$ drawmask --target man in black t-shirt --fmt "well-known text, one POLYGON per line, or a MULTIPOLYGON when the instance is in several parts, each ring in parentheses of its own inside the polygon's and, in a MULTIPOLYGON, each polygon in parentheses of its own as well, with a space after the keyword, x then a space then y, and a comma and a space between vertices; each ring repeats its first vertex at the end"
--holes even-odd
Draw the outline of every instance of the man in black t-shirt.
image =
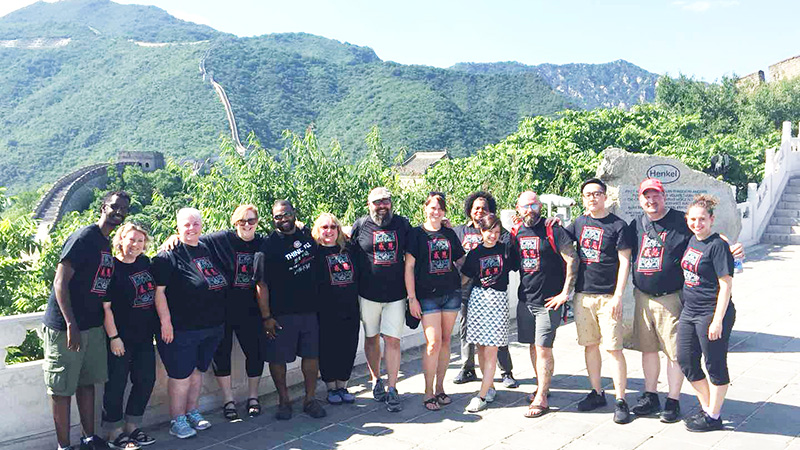
POLYGON ((389 411, 396 412, 402 409, 396 386, 401 360, 400 341, 405 325, 406 300, 407 296, 404 281, 404 265, 408 236, 411 227, 409 221, 404 217, 393 214, 391 194, 385 187, 378 187, 369 192, 368 201, 369 214, 356 220, 351 231, 355 263, 358 269, 359 283, 359 303, 365 334, 364 348, 373 384, 373 398, 378 401, 385 401, 389 411), (384 386, 380 373, 381 352, 380 347, 381 336, 384 342, 388 391, 384 386))
POLYGON ((614 382, 616 398, 614 421, 621 424, 630 422, 631 417, 625 398, 627 372, 623 350, 623 310, 622 297, 627 281, 631 253, 627 225, 623 220, 608 211, 606 207, 606 184, 595 177, 582 183, 581 192, 586 213, 578 217, 566 228, 571 238, 577 242, 580 261, 574 299, 575 321, 578 334, 578 343, 585 348, 586 364, 592 390, 578 405, 578 410, 587 411, 606 405, 605 393, 602 389, 601 376, 602 357, 600 347, 607 351, 613 362, 614 368, 612 376, 614 382))
POLYGON ((108 238, 111 232, 123 222, 128 213, 131 199, 127 193, 120 191, 105 194, 100 210, 101 216, 97 223, 80 229, 69 236, 64 244, 43 320, 44 347, 45 361, 43 365, 45 384, 50 395, 58 445, 63 449, 69 446, 71 396, 75 395, 80 414, 82 429, 85 435, 82 439, 81 448, 98 449, 110 448, 106 442, 94 433, 95 383, 107 382, 107 360, 106 335, 103 329, 104 312, 102 303, 113 274, 114 265, 108 238))
POLYGON ((296 225, 296 213, 289 200, 278 200, 273 204, 272 213, 274 232, 264 242, 256 257, 257 277, 257 295, 266 334, 269 339, 266 350, 266 358, 269 364, 269 369, 279 395, 279 404, 276 416, 280 421, 292 418, 292 408, 286 381, 286 364, 300 357, 305 389, 303 411, 315 418, 325 417, 326 413, 315 396, 319 357, 318 290, 315 260, 317 252, 317 245, 307 228, 299 230, 296 225))
MULTIPOLYGON (((478 246, 481 242, 481 235, 477 225, 478 221, 488 213, 496 213, 496 202, 494 198, 489 192, 478 191, 470 194, 465 200, 464 211, 469 220, 466 224, 457 226, 454 230, 463 248, 467 253, 478 246)), ((468 301, 470 296, 472 283, 468 279, 462 286, 462 301, 460 319, 461 356, 462 364, 461 370, 453 380, 455 385, 478 380, 475 370, 474 356, 475 352, 474 345, 466 342, 468 301)), ((498 365, 500 366, 502 382, 507 388, 515 388, 519 385, 512 375, 513 364, 507 345, 498 348, 498 365)), ((508 243, 508 234, 503 228, 500 241, 508 243)))

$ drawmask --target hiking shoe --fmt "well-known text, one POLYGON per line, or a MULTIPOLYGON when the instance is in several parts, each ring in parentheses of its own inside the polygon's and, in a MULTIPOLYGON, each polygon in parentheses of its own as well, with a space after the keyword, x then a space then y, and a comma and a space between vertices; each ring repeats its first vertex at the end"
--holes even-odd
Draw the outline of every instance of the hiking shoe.
POLYGON ((638 416, 643 416, 654 415, 660 412, 661 410, 660 402, 657 394, 650 392, 644 392, 639 398, 637 403, 631 410, 632 413, 638 416))
POLYGON ((355 396, 349 392, 346 388, 341 388, 337 391, 339 391, 339 395, 344 403, 351 404, 355 402, 355 396))
POLYGON ((374 383, 373 389, 372 391, 374 400, 380 402, 384 402, 387 396, 385 387, 383 382, 381 378, 378 378, 374 383))
POLYGON ((303 411, 311 417, 317 419, 325 417, 327 414, 323 407, 321 406, 320 402, 315 399, 310 400, 312 401, 306 402, 303 406, 303 411))
POLYGON ((708 414, 703 411, 700 415, 694 416, 692 417, 696 420, 686 421, 685 425, 687 430, 693 432, 704 432, 722 430, 723 426, 721 418, 713 419, 708 414))
POLYGON ((660 415, 661 422, 668 423, 673 423, 678 421, 680 416, 680 405, 679 401, 671 398, 667 397, 665 401, 664 408, 660 415))
POLYGON ((461 370, 453 380, 453 384, 463 384, 469 382, 477 381, 479 380, 474 370, 461 370))
POLYGON ((326 399, 329 404, 334 405, 340 405, 344 402, 339 389, 329 389, 327 395, 326 399))
POLYGON ((177 417, 171 421, 171 426, 169 432, 171 435, 175 436, 180 439, 184 439, 189 438, 196 435, 198 433, 190 425, 185 415, 182 415, 177 417))
POLYGON ((387 393, 385 403, 389 412, 398 412, 403 410, 398 391, 395 387, 390 387, 387 393))
POLYGON ((210 427, 211 423, 202 416, 198 409, 191 410, 186 415, 187 420, 191 427, 199 431, 204 430, 210 427))
POLYGON ((614 422, 618 424, 625 424, 631 422, 631 416, 627 402, 623 399, 617 399, 615 405, 615 409, 613 417, 614 422))
POLYGON ((80 447, 81 449, 94 450, 110 450, 111 448, 107 442, 102 438, 96 435, 86 437, 82 437, 80 447))
POLYGON ((488 408, 488 402, 477 395, 476 397, 472 398, 468 405, 465 407, 466 412, 475 413, 484 410, 488 408))
POLYGON ((290 420, 293 414, 292 407, 292 403, 287 403, 285 404, 279 404, 276 412, 275 416, 277 420, 290 420))
POLYGON ((487 394, 485 398, 486 403, 491 403, 495 401, 497 394, 496 388, 492 387, 488 389, 487 394))
POLYGON ((584 412, 593 410, 600 407, 606 406, 607 402, 604 391, 599 395, 596 390, 592 389, 590 393, 582 400, 578 404, 578 410, 584 412))
POLYGON ((502 384, 507 388, 512 388, 510 389, 516 388, 520 385, 519 384, 514 378, 512 374, 510 373, 503 373, 502 376, 501 381, 502 379, 502 384))

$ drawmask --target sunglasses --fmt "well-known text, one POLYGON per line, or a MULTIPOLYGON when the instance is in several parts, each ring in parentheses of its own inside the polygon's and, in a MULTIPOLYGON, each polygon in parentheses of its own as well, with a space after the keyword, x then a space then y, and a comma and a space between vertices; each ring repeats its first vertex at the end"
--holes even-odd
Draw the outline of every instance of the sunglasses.
POLYGON ((250 218, 248 219, 240 219, 236 221, 236 224, 240 226, 244 226, 246 224, 250 225, 254 225, 258 222, 258 218, 250 218))
POLYGON ((294 213, 289 212, 289 213, 280 214, 276 214, 272 216, 273 220, 278 221, 280 221, 289 218, 294 217, 294 213))
POLYGON ((320 226, 321 229, 330 230, 337 229, 339 228, 335 225, 324 225, 320 226))
POLYGON ((385 198, 387 199, 380 199, 372 201, 372 204, 376 206, 381 205, 387 205, 391 204, 391 199, 389 198, 385 198))
POLYGON ((539 211, 540 209, 540 207, 538 203, 531 203, 533 204, 523 205, 519 205, 519 208, 522 210, 531 209, 529 210, 535 211, 539 211))

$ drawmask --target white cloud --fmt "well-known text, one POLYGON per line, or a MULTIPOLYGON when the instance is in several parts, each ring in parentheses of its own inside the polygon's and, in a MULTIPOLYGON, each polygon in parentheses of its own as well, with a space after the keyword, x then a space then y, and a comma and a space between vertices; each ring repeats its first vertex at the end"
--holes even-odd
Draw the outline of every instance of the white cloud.
POLYGON ((737 6, 741 3, 736 0, 718 0, 716 1, 676 1, 672 2, 673 5, 679 7, 684 10, 695 12, 704 12, 714 8, 724 8, 737 6))

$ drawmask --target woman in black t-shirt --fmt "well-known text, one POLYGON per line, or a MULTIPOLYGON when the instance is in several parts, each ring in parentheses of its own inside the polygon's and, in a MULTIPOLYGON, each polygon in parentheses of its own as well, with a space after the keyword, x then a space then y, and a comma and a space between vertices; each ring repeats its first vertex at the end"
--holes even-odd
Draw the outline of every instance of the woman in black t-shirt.
POLYGON ((451 332, 461 306, 460 279, 455 263, 464 257, 465 253, 458 238, 453 230, 441 225, 446 211, 445 197, 443 193, 431 192, 425 202, 424 207, 425 223, 411 230, 409 234, 405 264, 405 282, 409 303, 409 310, 413 316, 422 320, 427 343, 426 351, 423 355, 423 368, 425 379, 425 394, 424 407, 429 410, 439 410, 441 406, 452 403, 451 397, 444 393, 443 380, 449 363, 451 332))
POLYGON ((320 298, 319 327, 319 361, 321 377, 328 387, 327 401, 333 405, 355 402, 355 396, 347 391, 346 387, 352 371, 357 349, 360 327, 357 276, 353 263, 351 249, 338 219, 330 213, 322 213, 314 222, 311 232, 312 236, 319 245, 318 250, 317 263, 320 298))
POLYGON ((105 385, 103 400, 102 425, 108 432, 108 439, 116 448, 133 449, 154 443, 154 439, 141 430, 142 418, 154 386, 156 378, 155 350, 152 339, 158 328, 158 320, 154 304, 155 282, 150 270, 150 260, 143 254, 149 241, 148 233, 142 227, 128 222, 114 235, 113 246, 115 253, 114 270, 103 305, 105 313, 104 324, 109 340, 108 363, 108 380, 105 385), (124 392, 130 375, 131 387, 123 417, 124 392))
POLYGON ((684 283, 681 294, 683 305, 678 327, 678 362, 684 374, 694 389, 702 408, 697 414, 684 420, 689 431, 709 431, 722 429, 720 412, 730 381, 727 364, 728 343, 735 319, 735 310, 731 298, 733 267, 733 258, 728 245, 718 234, 710 232, 714 221, 713 209, 718 202, 712 196, 698 195, 688 209, 686 215, 688 225, 694 235, 690 240, 681 262, 684 275, 684 283), (709 383, 701 366, 701 355, 705 360, 709 383))

